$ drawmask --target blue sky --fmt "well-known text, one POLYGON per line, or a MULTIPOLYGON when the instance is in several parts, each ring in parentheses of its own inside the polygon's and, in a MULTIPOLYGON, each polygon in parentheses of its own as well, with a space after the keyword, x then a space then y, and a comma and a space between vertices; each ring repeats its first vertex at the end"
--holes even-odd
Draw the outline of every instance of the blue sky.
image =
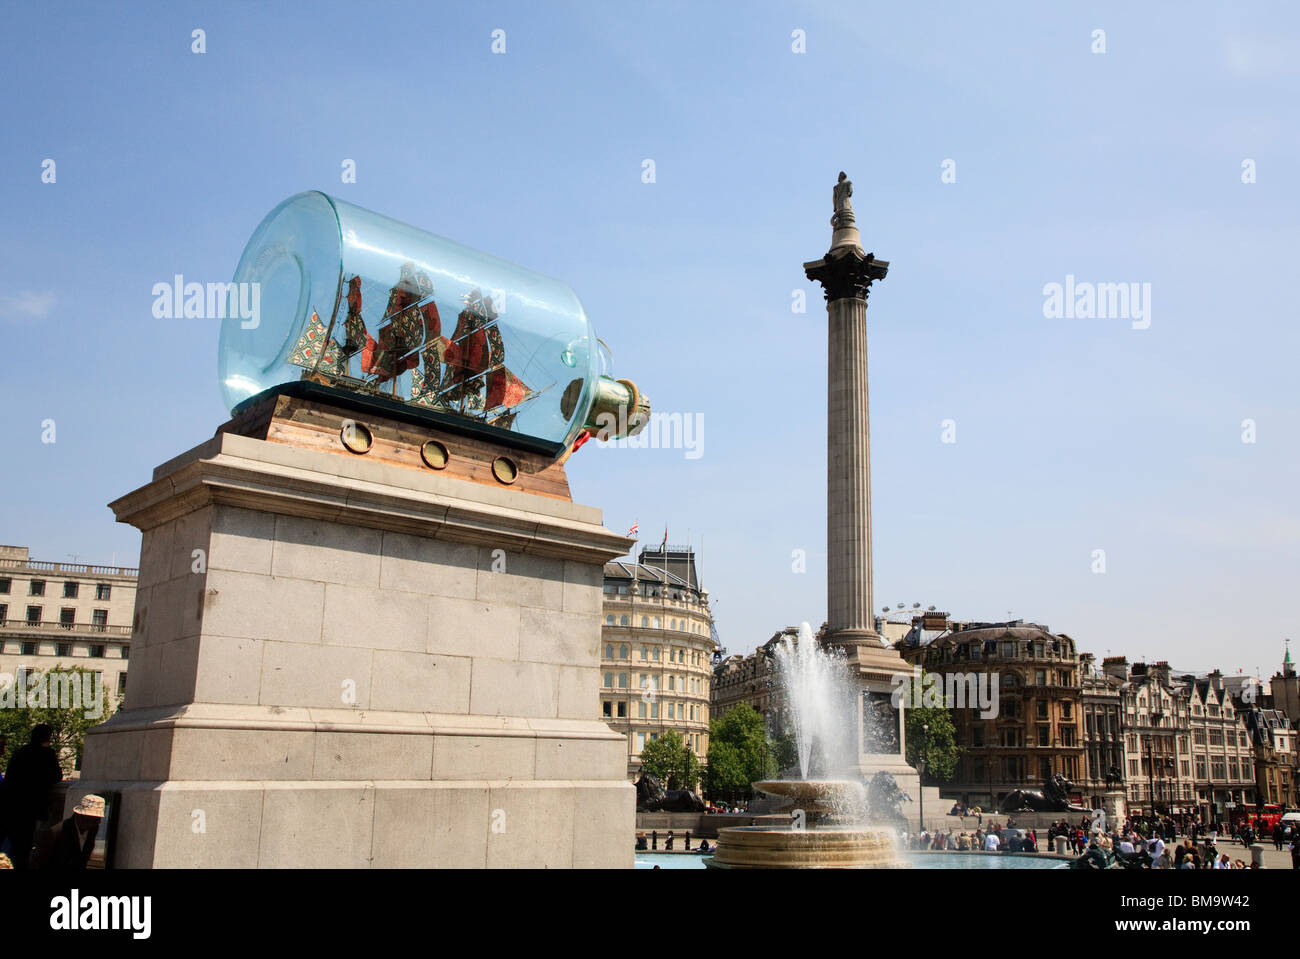
POLYGON ((1298 15, 1284 4, 609 4, 491 4, 239 4, 22 5, 8 11, 0 46, 0 210, 3 437, 0 538, 50 560, 135 562, 140 534, 115 522, 104 504, 146 482, 154 465, 206 439, 225 417, 216 380, 217 320, 154 319, 151 288, 178 273, 200 282, 229 280, 248 235, 278 200, 315 188, 568 281, 614 353, 616 375, 637 379, 659 410, 703 418, 703 451, 586 448, 568 466, 576 500, 603 507, 608 527, 697 545, 726 647, 746 651, 785 625, 825 618, 825 319, 822 298, 800 269, 829 246, 830 189, 840 168, 849 172, 863 244, 893 266, 869 306, 876 607, 918 602, 972 618, 1028 617, 1070 634, 1088 651, 1170 659, 1178 668, 1273 671, 1293 630, 1300 541, 1295 261, 1300 183, 1298 15), (1043 286, 1077 281, 1151 283, 1151 321, 1044 318, 1043 286), (340 183, 342 160, 356 160, 357 183, 340 183), (206 54, 191 53, 193 29, 206 30, 206 54), (43 159, 55 159, 57 182, 41 183, 43 159), (1242 183, 1242 160, 1255 160, 1258 182, 1242 183), (792 572, 792 551, 807 551, 807 572, 792 572), (56 443, 40 442, 45 419, 56 421, 56 443), (945 419, 956 421, 956 443, 940 442, 945 419), (505 30, 506 53, 491 53, 494 29, 505 30), (956 183, 940 181, 944 160, 956 161, 956 183), (1244 419, 1256 421, 1257 442, 1242 443, 1244 419), (642 183, 642 160, 655 160, 655 183, 642 183), (792 31, 805 30, 806 53, 792 52, 792 31), (1106 53, 1091 52, 1095 29, 1105 30, 1106 53), (1105 549, 1106 573, 1092 573, 1095 549, 1105 549), (809 297, 806 314, 790 308, 798 289, 809 297))

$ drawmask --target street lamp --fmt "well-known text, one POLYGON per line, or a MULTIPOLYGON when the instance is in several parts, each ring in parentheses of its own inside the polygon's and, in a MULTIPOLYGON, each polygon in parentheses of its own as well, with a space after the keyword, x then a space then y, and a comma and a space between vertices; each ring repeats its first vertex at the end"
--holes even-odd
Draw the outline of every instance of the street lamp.
POLYGON ((925 829, 924 818, 924 779, 926 751, 928 743, 928 724, 923 724, 922 727, 923 732, 922 747, 920 758, 919 781, 919 810, 920 828, 923 833, 925 829))

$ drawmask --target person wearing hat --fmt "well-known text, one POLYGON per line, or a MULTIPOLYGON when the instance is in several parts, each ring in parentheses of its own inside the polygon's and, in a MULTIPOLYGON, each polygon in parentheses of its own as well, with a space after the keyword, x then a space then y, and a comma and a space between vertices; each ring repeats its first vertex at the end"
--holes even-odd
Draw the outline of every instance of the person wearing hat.
POLYGON ((85 870, 91 855, 100 824, 105 814, 106 803, 103 797, 89 793, 80 799, 69 817, 46 832, 39 841, 35 868, 65 871, 85 870))

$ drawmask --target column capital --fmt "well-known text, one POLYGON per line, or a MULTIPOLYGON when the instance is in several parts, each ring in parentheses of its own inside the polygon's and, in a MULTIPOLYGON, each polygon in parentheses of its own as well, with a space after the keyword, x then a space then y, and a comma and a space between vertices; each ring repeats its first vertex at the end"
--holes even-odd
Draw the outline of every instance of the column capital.
POLYGON ((871 282, 885 278, 889 267, 888 261, 877 260, 872 253, 863 253, 860 249, 852 247, 842 247, 832 250, 820 259, 804 263, 804 270, 807 278, 822 285, 827 302, 845 298, 866 300, 871 282))

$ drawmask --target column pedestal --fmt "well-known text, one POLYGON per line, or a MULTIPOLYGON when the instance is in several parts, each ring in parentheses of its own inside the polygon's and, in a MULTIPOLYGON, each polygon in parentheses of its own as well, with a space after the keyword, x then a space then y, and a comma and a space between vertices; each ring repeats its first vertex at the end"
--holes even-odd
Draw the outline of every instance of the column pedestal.
MULTIPOLYGON (((118 518, 144 531, 125 709, 87 735, 82 779, 70 792, 69 807, 87 792, 118 793, 115 865, 122 867, 632 867, 635 793, 625 778, 626 740, 597 719, 603 562, 626 552, 628 541, 603 528, 599 511, 553 497, 493 486, 405 463, 423 440, 409 425, 366 421, 387 460, 343 451, 330 412, 315 410, 313 424, 325 423, 317 449, 266 439, 224 433, 155 470, 153 482, 111 504, 118 518)), ((442 437, 454 460, 461 452, 454 438, 442 437)))

